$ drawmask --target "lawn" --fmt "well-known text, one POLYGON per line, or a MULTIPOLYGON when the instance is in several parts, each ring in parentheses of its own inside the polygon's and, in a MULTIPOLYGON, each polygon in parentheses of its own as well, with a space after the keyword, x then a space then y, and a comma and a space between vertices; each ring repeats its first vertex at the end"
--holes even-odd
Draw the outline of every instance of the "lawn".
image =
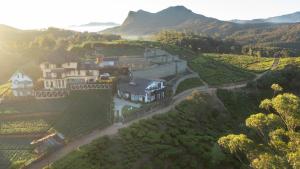
POLYGON ((178 86, 176 90, 176 94, 180 93, 186 90, 196 87, 202 86, 203 84, 201 80, 199 79, 201 78, 191 78, 187 79, 181 82, 178 86))
POLYGON ((135 123, 127 128, 121 129, 118 135, 112 138, 106 137, 101 138, 86 146, 84 146, 68 155, 55 163, 49 168, 54 169, 71 169, 75 168, 86 169, 136 169, 143 168, 147 169, 158 168, 174 168, 178 169, 191 168, 234 168, 227 165, 232 165, 231 156, 227 156, 221 152, 216 143, 217 138, 226 130, 226 122, 228 119, 224 117, 224 112, 216 110, 213 106, 217 103, 210 96, 195 94, 187 100, 181 103, 176 109, 164 114, 157 115, 152 118, 135 123))
POLYGON ((244 70, 249 71, 256 73, 260 73, 265 71, 269 69, 272 65, 274 60, 274 58, 257 57, 244 55, 226 54, 206 54, 204 55, 215 60, 232 65, 240 68, 244 70))
POLYGON ((232 83, 246 81, 254 78, 256 76, 251 72, 247 71, 234 65, 216 60, 211 57, 207 55, 201 55, 197 57, 196 57, 190 61, 189 60, 189 65, 193 70, 199 74, 200 78, 201 78, 206 82, 211 85, 218 85, 232 83))

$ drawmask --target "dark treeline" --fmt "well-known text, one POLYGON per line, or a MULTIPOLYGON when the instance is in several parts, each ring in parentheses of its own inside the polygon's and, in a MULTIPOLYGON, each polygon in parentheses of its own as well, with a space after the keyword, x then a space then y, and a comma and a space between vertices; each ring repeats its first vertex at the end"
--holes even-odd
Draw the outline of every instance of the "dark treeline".
POLYGON ((155 36, 155 40, 165 44, 169 44, 174 45, 181 47, 190 49, 196 52, 221 53, 227 53, 242 54, 261 57, 272 57, 276 56, 287 57, 296 56, 300 55, 300 51, 295 49, 290 46, 286 46, 278 44, 274 45, 275 44, 250 44, 252 45, 244 44, 242 45, 233 39, 229 39, 225 40, 221 39, 198 35, 193 33, 186 33, 174 31, 162 31, 155 36))
POLYGON ((287 48, 277 47, 273 47, 254 45, 256 46, 246 45, 248 46, 243 46, 241 53, 247 55, 261 57, 274 57, 278 56, 285 57, 291 57, 298 56, 300 55, 300 51, 295 50, 287 48))
POLYGON ((242 46, 237 43, 233 40, 225 40, 217 39, 209 37, 197 35, 192 33, 187 33, 172 31, 162 31, 155 36, 155 40, 165 44, 177 45, 177 46, 190 49, 196 52, 206 52, 211 53, 209 52, 220 53, 240 53, 242 48, 242 46))

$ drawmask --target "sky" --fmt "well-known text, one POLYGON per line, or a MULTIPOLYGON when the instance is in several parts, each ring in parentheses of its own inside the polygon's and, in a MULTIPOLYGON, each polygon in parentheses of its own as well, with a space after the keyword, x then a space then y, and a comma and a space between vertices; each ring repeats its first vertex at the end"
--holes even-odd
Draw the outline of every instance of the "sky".
POLYGON ((222 20, 241 19, 248 19, 265 18, 300 11, 300 0, 0 0, 0 24, 4 24, 23 29, 34 29, 45 28, 50 26, 59 27, 65 27, 71 25, 78 25, 93 22, 115 22, 121 24, 127 16, 129 11, 135 11, 142 9, 151 12, 156 12, 161 10, 170 6, 182 5, 192 10, 193 12, 222 20))

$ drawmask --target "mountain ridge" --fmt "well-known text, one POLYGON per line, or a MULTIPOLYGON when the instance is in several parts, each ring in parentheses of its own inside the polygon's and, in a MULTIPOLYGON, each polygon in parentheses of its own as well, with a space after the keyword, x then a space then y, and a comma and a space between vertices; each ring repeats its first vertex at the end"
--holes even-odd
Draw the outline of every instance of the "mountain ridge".
POLYGON ((173 6, 155 13, 151 13, 146 11, 140 10, 135 12, 131 10, 128 14, 128 16, 123 23, 119 26, 107 29, 101 32, 103 33, 118 34, 124 36, 152 36, 163 30, 171 30, 183 32, 191 32, 199 35, 219 38, 224 39, 233 39, 244 45, 248 45, 260 43, 261 44, 282 44, 299 43, 300 39, 300 23, 280 23, 262 22, 259 20, 253 23, 246 23, 242 24, 226 21, 219 20, 215 18, 207 17, 203 15, 195 13, 183 6, 173 6))
POLYGON ((295 13, 281 15, 267 18, 263 19, 259 19, 245 20, 241 20, 237 19, 231 20, 229 21, 232 22, 242 24, 250 23, 248 24, 255 23, 299 23, 300 21, 300 11, 296 12, 293 12, 295 13))
MULTIPOLYGON (((179 29, 184 29, 189 27, 188 25, 192 23, 211 23, 218 24, 223 22, 227 23, 226 21, 221 21, 217 19, 207 17, 203 15, 197 14, 183 6, 172 6, 156 13, 151 13, 146 11, 140 10, 136 12, 132 11, 129 12, 127 17, 121 26, 116 27, 104 30, 103 32, 108 33, 117 33, 132 35, 138 34, 139 35, 152 34, 157 32, 163 29, 178 29, 175 27, 182 27, 179 29)), ((229 23, 227 24, 235 24, 233 23, 229 23)))

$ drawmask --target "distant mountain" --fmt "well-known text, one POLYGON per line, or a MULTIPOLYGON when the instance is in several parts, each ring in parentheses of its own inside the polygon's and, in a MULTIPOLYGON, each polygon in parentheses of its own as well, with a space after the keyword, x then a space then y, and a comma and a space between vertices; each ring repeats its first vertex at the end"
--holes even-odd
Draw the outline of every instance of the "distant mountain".
POLYGON ((5 32, 18 31, 18 29, 11 27, 6 25, 0 24, 0 32, 3 32, 1 33, 5 32))
POLYGON ((300 23, 275 23, 276 22, 291 21, 292 17, 295 22, 298 14, 296 13, 292 15, 271 18, 267 19, 274 23, 264 22, 260 20, 254 20, 249 23, 245 21, 234 21, 238 23, 223 21, 217 19, 204 16, 193 12, 183 6, 173 6, 156 13, 151 13, 146 11, 140 10, 136 12, 130 11, 127 18, 125 20, 122 25, 104 30, 103 33, 110 33, 131 36, 139 36, 152 35, 164 30, 172 30, 188 32, 225 39, 233 39, 243 44, 270 43, 279 43, 281 44, 300 43, 300 23))
POLYGON ((112 22, 89 22, 91 23, 79 25, 79 27, 84 27, 99 26, 119 26, 119 24, 112 22))
POLYGON ((249 23, 249 24, 258 23, 299 23, 300 21, 300 12, 294 12, 296 13, 289 14, 273 17, 268 18, 264 19, 245 20, 233 20, 229 21, 232 22, 240 24, 244 24, 249 23))
POLYGON ((152 13, 141 10, 136 12, 130 11, 127 17, 121 26, 116 27, 108 29, 102 32, 109 33, 113 33, 127 35, 147 35, 151 34, 156 33, 164 29, 180 30, 189 31, 193 31, 201 33, 208 33, 208 34, 226 29, 230 29, 237 24, 229 22, 219 20, 214 18, 210 18, 199 14, 194 13, 190 10, 182 6, 176 6, 174 7, 170 7, 161 11, 156 13, 152 13))

